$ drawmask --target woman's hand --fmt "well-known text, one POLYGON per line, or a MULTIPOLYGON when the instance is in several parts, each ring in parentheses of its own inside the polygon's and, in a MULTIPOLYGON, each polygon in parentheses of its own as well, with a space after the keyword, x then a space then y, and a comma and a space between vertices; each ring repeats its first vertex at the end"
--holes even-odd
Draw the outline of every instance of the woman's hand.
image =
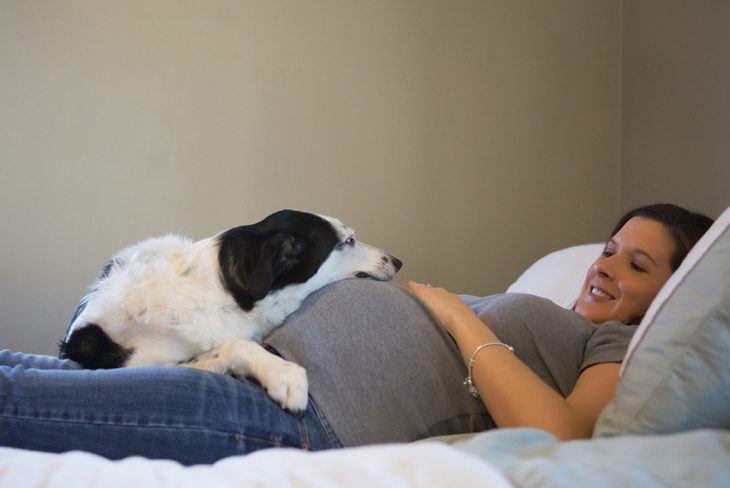
MULTIPOLYGON (((460 328, 467 324, 473 323, 474 319, 478 319, 472 310, 461 300, 459 296, 450 292, 446 289, 409 281, 404 285, 410 290, 426 305, 438 320, 444 329, 448 331, 452 336, 456 335, 460 328)), ((484 327, 483 323, 479 321, 478 325, 484 327)))

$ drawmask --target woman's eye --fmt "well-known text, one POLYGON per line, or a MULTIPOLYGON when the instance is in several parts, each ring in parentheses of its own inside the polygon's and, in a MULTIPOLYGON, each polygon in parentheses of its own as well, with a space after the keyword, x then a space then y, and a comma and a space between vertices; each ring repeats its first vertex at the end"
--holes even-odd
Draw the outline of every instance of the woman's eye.
POLYGON ((642 267, 634 262, 632 262, 631 265, 632 269, 639 272, 646 272, 646 270, 642 267))
POLYGON ((608 250, 604 250, 602 253, 602 256, 605 257, 609 257, 613 254, 612 252, 608 250))

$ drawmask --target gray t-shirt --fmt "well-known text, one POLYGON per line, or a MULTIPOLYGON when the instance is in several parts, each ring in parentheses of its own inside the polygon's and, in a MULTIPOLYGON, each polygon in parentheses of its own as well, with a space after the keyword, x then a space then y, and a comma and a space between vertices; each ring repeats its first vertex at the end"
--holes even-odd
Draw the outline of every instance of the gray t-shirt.
MULTIPOLYGON (((282 355, 307 368, 311 397, 344 446, 389 442, 407 442, 430 436, 482 431, 496 426, 481 401, 472 397, 463 384, 466 369, 455 343, 415 296, 399 285, 368 280, 344 280, 312 294, 295 313, 264 341, 282 355)), ((504 342, 515 347, 515 354, 549 385, 565 397, 570 393, 580 372, 588 366, 603 362, 621 362, 635 327, 611 322, 598 327, 574 312, 559 307, 548 300, 528 295, 509 294, 480 298, 466 296, 462 297, 504 342)))

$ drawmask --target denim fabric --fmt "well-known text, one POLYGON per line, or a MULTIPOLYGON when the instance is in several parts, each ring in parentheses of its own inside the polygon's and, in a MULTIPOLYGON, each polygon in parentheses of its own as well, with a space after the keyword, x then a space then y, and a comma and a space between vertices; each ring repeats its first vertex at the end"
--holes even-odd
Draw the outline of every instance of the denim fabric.
POLYGON ((83 450, 114 459, 135 455, 176 460, 186 465, 212 462, 228 456, 248 453, 262 448, 283 446, 317 450, 340 447, 340 442, 312 402, 303 414, 293 414, 282 409, 255 383, 183 367, 147 367, 104 370, 83 370, 75 362, 44 356, 34 356, 5 350, 0 352, 0 445, 51 452, 83 450))

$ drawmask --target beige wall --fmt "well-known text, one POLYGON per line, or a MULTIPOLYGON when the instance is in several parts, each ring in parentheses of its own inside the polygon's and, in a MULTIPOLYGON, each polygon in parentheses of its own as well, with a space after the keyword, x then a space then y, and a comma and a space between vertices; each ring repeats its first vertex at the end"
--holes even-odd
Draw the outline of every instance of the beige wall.
POLYGON ((621 189, 620 206, 625 210, 647 202, 669 200, 705 212, 714 217, 730 205, 730 2, 723 0, 663 0, 662 2, 626 1, 623 8, 623 47, 621 189))
POLYGON ((292 207, 336 215, 358 230, 360 238, 390 250, 406 262, 399 280, 416 279, 445 285, 457 291, 484 294, 503 290, 531 260, 561 246, 602 239, 617 213, 620 85, 620 10, 618 1, 574 1, 288 0, 182 2, 169 0, 145 1, 0 1, 0 220, 4 232, 0 245, 0 347, 52 354, 75 303, 107 257, 120 248, 145 237, 173 231, 200 238, 237 224, 250 223, 279 208, 292 207))

